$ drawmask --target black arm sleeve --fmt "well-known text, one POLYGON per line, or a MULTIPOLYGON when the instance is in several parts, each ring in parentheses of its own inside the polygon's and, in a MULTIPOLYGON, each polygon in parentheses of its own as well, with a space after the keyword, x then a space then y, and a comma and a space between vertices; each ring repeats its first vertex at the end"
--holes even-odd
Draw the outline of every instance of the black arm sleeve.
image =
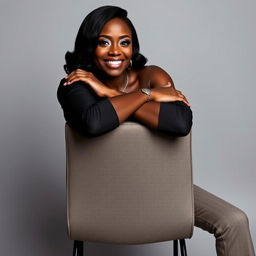
POLYGON ((119 120, 115 110, 108 98, 103 98, 98 96, 88 85, 83 82, 79 81, 74 83, 70 85, 64 86, 65 79, 62 79, 58 88, 57 93, 57 97, 60 104, 63 110, 65 119, 69 125, 77 130, 81 133, 88 136, 96 136, 107 132, 119 126, 119 120))
POLYGON ((184 103, 181 101, 176 101, 174 102, 161 102, 160 104, 160 108, 158 126, 158 130, 161 131, 165 132, 174 136, 185 136, 190 132, 192 125, 192 112, 189 106, 188 106, 184 103))

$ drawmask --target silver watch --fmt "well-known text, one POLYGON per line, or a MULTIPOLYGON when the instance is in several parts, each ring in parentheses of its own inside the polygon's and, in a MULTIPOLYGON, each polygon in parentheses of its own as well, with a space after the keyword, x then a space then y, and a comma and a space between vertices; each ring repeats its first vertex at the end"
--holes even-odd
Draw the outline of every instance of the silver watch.
POLYGON ((147 95, 148 95, 148 97, 147 101, 150 101, 151 99, 151 90, 147 88, 142 88, 141 91, 143 93, 147 95))

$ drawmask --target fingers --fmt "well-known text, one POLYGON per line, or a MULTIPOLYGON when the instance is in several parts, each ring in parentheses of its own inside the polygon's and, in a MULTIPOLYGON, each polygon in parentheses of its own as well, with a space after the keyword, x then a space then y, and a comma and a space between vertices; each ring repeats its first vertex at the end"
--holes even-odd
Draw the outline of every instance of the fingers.
POLYGON ((85 81, 86 79, 86 77, 82 76, 73 76, 69 78, 68 78, 66 82, 65 81, 64 86, 67 85, 68 85, 80 80, 81 81, 85 81))
POLYGON ((191 106, 191 105, 184 95, 183 95, 181 91, 177 90, 176 89, 179 99, 189 106, 191 106))
POLYGON ((182 101, 189 106, 192 106, 190 104, 184 95, 183 94, 180 98, 181 102, 182 101))
POLYGON ((89 72, 79 69, 76 70, 72 72, 68 75, 65 77, 66 81, 63 85, 65 86, 73 83, 80 80, 81 81, 82 81, 86 82, 89 77, 91 76, 91 72, 89 72))
POLYGON ((80 78, 82 77, 76 77, 78 78, 74 78, 67 82, 66 82, 63 84, 64 86, 69 85, 75 82, 79 81, 83 81, 85 80, 80 78))
POLYGON ((180 100, 189 106, 191 106, 191 105, 188 101, 184 95, 182 96, 184 97, 180 97, 180 100))
MULTIPOLYGON (((185 103, 186 105, 191 106, 191 105, 184 95, 183 96, 182 92, 174 88, 175 87, 166 86, 165 88, 162 87, 158 88, 151 89, 154 90, 157 92, 157 100, 155 100, 161 102, 176 101, 181 101, 185 103)), ((168 82, 167 86, 172 84, 168 82)))
POLYGON ((184 97, 185 102, 186 101, 189 106, 191 106, 191 105, 185 96, 184 97))
POLYGON ((68 80, 73 77, 79 75, 80 75, 86 72, 86 71, 79 69, 77 69, 73 71, 64 78, 67 80, 68 80))

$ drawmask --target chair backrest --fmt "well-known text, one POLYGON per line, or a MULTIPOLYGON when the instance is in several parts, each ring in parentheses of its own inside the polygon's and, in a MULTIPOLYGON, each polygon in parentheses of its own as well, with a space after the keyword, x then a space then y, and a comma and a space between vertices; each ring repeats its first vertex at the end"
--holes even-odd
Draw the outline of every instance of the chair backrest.
POLYGON ((67 217, 69 238, 73 240, 119 244, 140 244, 188 238, 192 236, 194 220, 191 149, 191 134, 184 137, 174 137, 154 132, 139 124, 131 122, 125 122, 114 130, 98 137, 84 137, 66 124, 67 181, 67 217))

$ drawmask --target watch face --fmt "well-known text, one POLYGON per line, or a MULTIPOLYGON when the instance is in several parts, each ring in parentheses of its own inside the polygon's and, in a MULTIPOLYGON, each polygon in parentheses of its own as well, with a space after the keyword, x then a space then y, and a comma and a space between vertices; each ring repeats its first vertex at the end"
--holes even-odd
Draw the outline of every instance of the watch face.
POLYGON ((148 101, 152 100, 151 99, 151 90, 147 88, 142 88, 141 91, 148 96, 147 102, 148 101))
POLYGON ((150 95, 150 89, 146 88, 142 88, 142 92, 148 95, 150 95))

